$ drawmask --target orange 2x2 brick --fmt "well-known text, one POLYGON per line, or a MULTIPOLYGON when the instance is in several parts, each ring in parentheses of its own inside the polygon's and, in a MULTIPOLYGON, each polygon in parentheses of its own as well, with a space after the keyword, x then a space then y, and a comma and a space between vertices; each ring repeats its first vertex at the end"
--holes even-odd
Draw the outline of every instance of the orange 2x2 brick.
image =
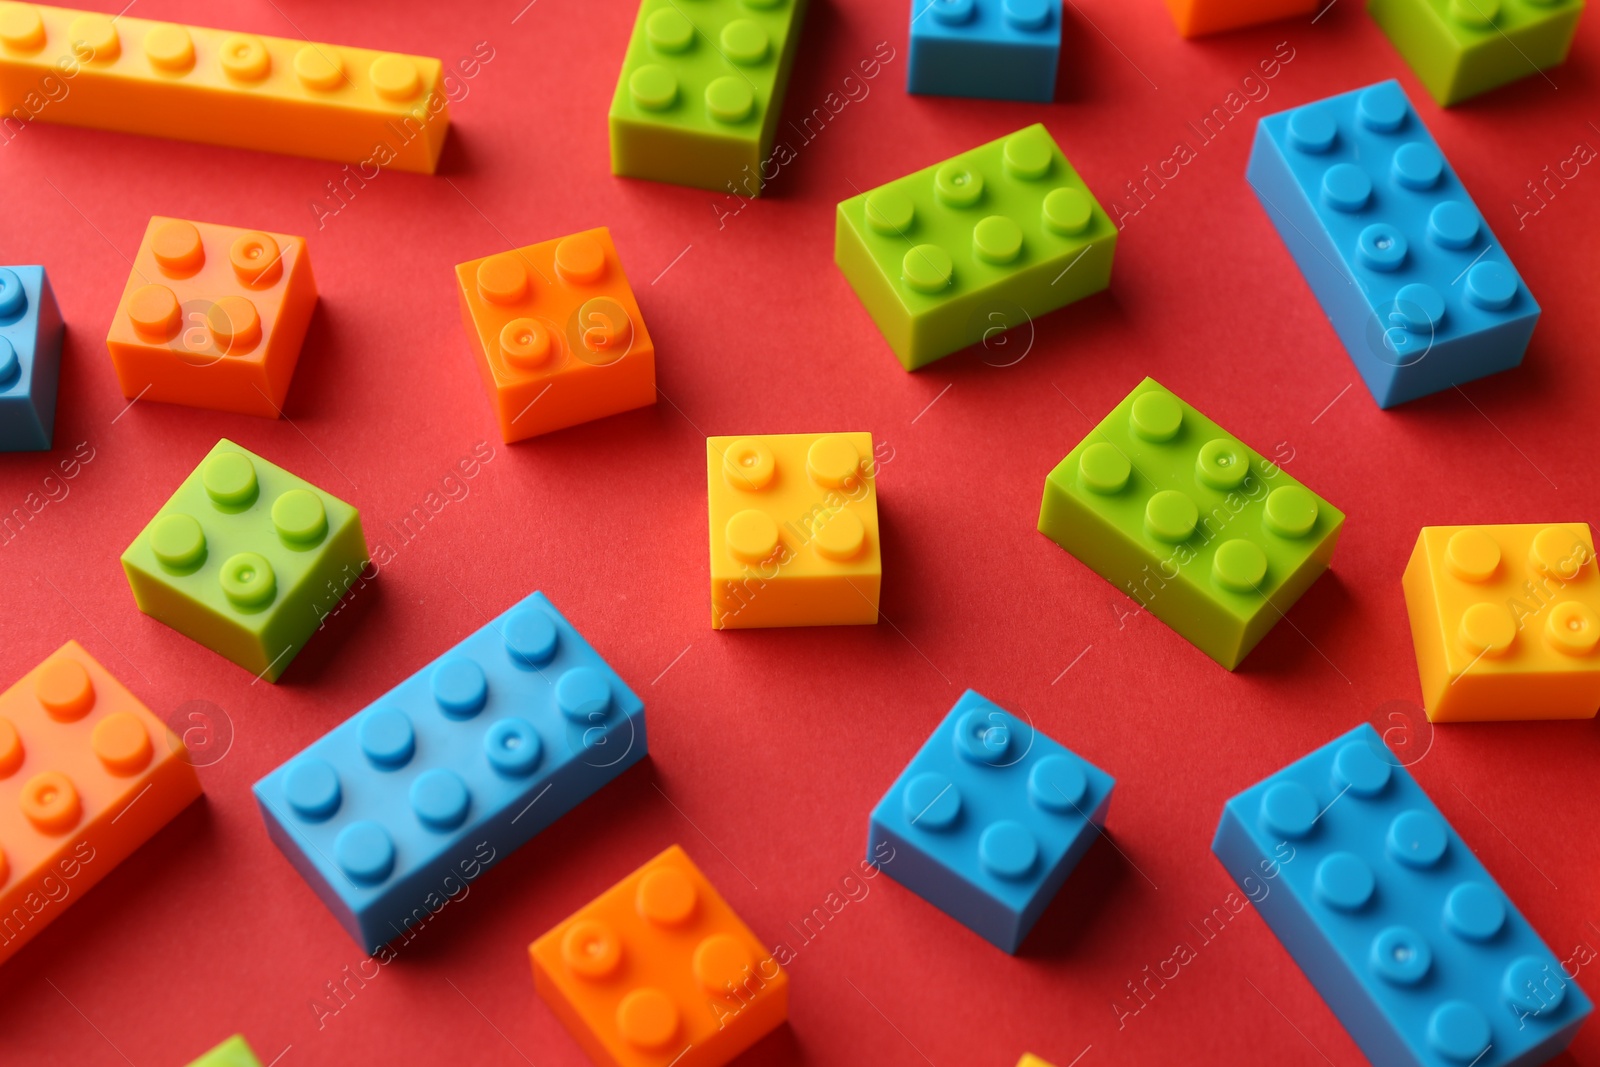
POLYGON ((672 846, 529 946, 537 989, 596 1064, 617 1067, 722 1067, 787 1020, 788 977, 679 846, 672 846))
POLYGON ((108 347, 124 396, 271 418, 279 418, 318 295, 303 237, 155 216, 150 221, 107 338, 108 347))
POLYGON ((1326 0, 1167 0, 1167 5, 1181 36, 1192 37, 1271 22, 1300 15, 1310 15, 1317 11, 1326 0))
POLYGON ((1423 527, 1402 578, 1427 716, 1432 721, 1591 718, 1600 707, 1600 579, 1590 527, 1582 523, 1423 527))
POLYGON ((463 321, 504 439, 508 443, 655 403, 655 361, 653 345, 608 230, 602 227, 460 264, 455 267, 463 321))
POLYGON ((181 741, 76 642, 70 642, 0 696, 0 963, 9 958, 73 902, 200 795, 200 785, 181 741))

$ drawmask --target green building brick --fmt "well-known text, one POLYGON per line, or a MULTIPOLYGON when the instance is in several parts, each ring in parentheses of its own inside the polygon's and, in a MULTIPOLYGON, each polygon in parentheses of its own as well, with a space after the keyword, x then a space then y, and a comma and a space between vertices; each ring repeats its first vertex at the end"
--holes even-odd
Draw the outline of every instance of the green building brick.
POLYGON ((612 172, 616 174, 754 196, 777 170, 769 159, 782 102, 799 40, 806 0, 642 0, 609 114, 612 172))
POLYGON ((1572 42, 1584 0, 1369 0, 1368 10, 1432 96, 1441 106, 1448 106, 1564 62, 1572 42))
POLYGON ((242 1036, 235 1035, 192 1062, 188 1067, 261 1067, 260 1062, 242 1036))
POLYGON ((1108 287, 1117 236, 1116 228, 1044 127, 1037 124, 839 203, 836 215, 835 260, 905 369, 912 370, 1108 287))
POLYGON ((224 438, 211 451, 122 555, 122 563, 140 610, 269 681, 275 681, 363 571, 369 558, 358 512, 353 507, 224 438))
POLYGON ((1150 378, 1144 380, 1054 468, 1046 480, 1037 528, 1222 665, 1232 671, 1329 564, 1345 515, 1150 378))

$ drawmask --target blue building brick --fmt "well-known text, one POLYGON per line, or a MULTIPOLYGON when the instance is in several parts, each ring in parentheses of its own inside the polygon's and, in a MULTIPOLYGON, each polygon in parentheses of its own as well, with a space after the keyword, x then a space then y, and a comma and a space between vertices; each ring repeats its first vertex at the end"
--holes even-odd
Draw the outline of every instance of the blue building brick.
POLYGON ((64 323, 43 266, 0 267, 0 452, 48 450, 52 444, 64 323))
POLYGON ((1053 99, 1062 33, 1062 0, 912 0, 907 90, 912 93, 1023 101, 1049 102, 1053 99))
POLYGON ((427 919, 464 886, 646 755, 643 703, 541 593, 534 593, 256 783, 253 789, 271 837, 365 950, 374 951, 427 919))
POLYGON ((1592 1004, 1370 725, 1362 725, 1227 801, 1212 847, 1370 1062, 1393 1067, 1527 1067, 1543 1063, 1567 1046, 1592 1004))
POLYGON ((867 857, 893 878, 1006 952, 1014 952, 1104 825, 1114 778, 972 690, 968 690, 871 813, 867 857), (883 842, 893 847, 892 859, 884 860, 883 842))
POLYGON ((1260 119, 1247 173, 1251 185, 1379 406, 1385 408, 1519 365, 1541 310, 1396 81, 1390 80, 1260 119))

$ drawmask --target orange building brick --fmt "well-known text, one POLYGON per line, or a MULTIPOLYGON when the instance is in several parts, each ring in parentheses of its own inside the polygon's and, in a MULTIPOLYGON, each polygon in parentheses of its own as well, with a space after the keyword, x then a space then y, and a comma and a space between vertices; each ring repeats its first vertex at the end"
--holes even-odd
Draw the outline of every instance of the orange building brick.
POLYGON ((113 676, 73 640, 0 696, 0 963, 15 953, 200 794, 200 785, 182 743, 113 676))
POLYGON ((0 3, 0 110, 8 123, 40 121, 295 155, 378 168, 433 173, 450 125, 440 59, 155 21, 127 14, 88 12, 6 0, 0 3))
POLYGON ((673 845, 529 946, 537 990, 597 1064, 621 1067, 721 1067, 787 1020, 787 976, 682 850, 673 845))
POLYGON ((271 418, 279 417, 318 296, 304 238, 156 216, 149 223, 107 338, 108 347, 124 396, 271 418))
POLYGON ((505 441, 512 442, 647 405, 655 402, 654 348, 608 230, 602 226, 570 236, 462 263, 456 269, 463 322, 505 441))
POLYGON ((1583 523, 1424 527, 1402 578, 1427 716, 1432 721, 1592 718, 1600 707, 1600 579, 1590 527, 1583 523))
POLYGON ((1166 0, 1181 37, 1193 37, 1315 13, 1327 0, 1166 0))

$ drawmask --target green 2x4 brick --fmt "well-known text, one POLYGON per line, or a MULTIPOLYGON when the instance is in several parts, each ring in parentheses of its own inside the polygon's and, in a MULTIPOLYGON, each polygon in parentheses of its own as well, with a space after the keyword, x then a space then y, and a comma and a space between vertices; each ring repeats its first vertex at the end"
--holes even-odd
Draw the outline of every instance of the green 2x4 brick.
POLYGON ((836 218, 836 261, 903 366, 909 371, 1108 287, 1117 234, 1113 224, 1044 127, 1038 124, 839 203, 836 218))
POLYGON ((800 34, 806 0, 642 0, 609 115, 612 173, 753 196, 771 176, 762 172, 773 146, 776 126, 800 34))
POLYGON ((1434 99, 1444 107, 1564 62, 1572 42, 1584 0, 1368 0, 1368 10, 1434 99))
POLYGON ((369 559, 358 512, 353 507, 224 438, 212 450, 123 554, 121 560, 140 610, 261 677, 275 681, 360 574, 369 559))
POLYGON ((1046 480, 1037 528, 1226 668, 1232 671, 1329 564, 1345 515, 1152 379, 1146 379, 1059 463, 1046 480))

